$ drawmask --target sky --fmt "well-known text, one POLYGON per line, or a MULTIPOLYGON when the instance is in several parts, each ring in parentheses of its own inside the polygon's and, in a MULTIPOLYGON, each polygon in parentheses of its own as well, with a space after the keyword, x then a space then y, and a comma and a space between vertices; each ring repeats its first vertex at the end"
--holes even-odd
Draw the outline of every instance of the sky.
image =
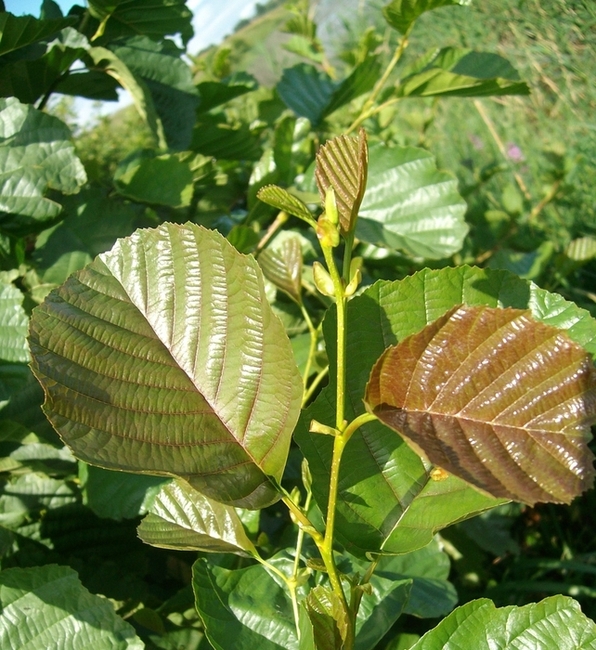
MULTIPOLYGON (((252 16, 258 0, 187 0, 186 4, 193 12, 193 23, 195 35, 188 45, 188 52, 195 53, 210 45, 220 42, 227 34, 231 33, 235 25, 241 20, 252 16)), ((6 10, 17 15, 30 14, 38 18, 42 0, 4 0, 6 10)), ((88 122, 92 115, 96 115, 96 107, 93 102, 77 99, 76 109, 82 123, 88 122)), ((130 103, 127 93, 123 91, 120 102, 104 102, 103 107, 103 112, 112 112, 130 103)), ((73 4, 84 4, 84 0, 56 0, 65 14, 73 4)))

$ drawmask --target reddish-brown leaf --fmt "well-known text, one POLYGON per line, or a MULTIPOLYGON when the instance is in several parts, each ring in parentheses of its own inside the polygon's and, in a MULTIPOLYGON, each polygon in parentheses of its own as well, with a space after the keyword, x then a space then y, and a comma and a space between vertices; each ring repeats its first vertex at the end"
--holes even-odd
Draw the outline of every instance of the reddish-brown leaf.
POLYGON ((373 368, 366 393, 366 407, 384 423, 400 433, 418 452, 422 451, 433 464, 463 479, 494 496, 525 502, 569 502, 591 486, 594 478, 593 457, 587 445, 590 438, 590 425, 596 418, 596 370, 588 353, 560 330, 534 320, 528 310, 460 306, 453 309, 418 333, 387 349, 373 368))
POLYGON ((324 206, 327 190, 331 185, 334 190, 338 209, 340 230, 343 235, 353 231, 360 206, 363 198, 366 185, 368 165, 368 151, 365 131, 361 129, 358 138, 341 135, 330 140, 319 149, 316 158, 315 178, 324 206))

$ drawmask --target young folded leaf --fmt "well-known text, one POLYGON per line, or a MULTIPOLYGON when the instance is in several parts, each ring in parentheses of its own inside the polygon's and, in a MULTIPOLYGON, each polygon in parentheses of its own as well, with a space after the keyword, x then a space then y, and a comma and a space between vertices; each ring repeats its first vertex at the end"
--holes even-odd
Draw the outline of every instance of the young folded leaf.
POLYGON ((366 391, 366 405, 382 422, 400 433, 412 447, 436 465, 494 496, 533 504, 539 501, 568 503, 591 486, 594 478, 593 456, 587 445, 590 438, 590 423, 596 419, 596 372, 589 354, 560 330, 533 320, 528 310, 460 306, 454 308, 416 334, 387 349, 374 366, 366 391))
POLYGON ((262 274, 255 260, 239 253, 219 234, 191 224, 164 224, 155 230, 139 230, 70 278, 33 311, 30 328, 32 369, 45 390, 44 412, 76 456, 92 464, 123 471, 180 477, 208 496, 224 503, 259 509, 280 498, 275 486, 285 468, 292 432, 300 410, 302 383, 287 335, 265 297, 262 274))
POLYGON ((299 305, 302 301, 301 293, 302 271, 303 262, 300 242, 297 237, 291 237, 284 241, 279 249, 266 248, 260 255, 258 260, 265 277, 279 289, 283 291, 299 305))
POLYGON ((358 138, 354 138, 343 135, 333 138, 320 148, 316 157, 316 163, 315 176, 322 202, 325 206, 329 186, 333 188, 339 214, 340 231, 343 236, 354 231, 359 210, 366 186, 368 167, 368 150, 365 130, 361 129, 358 138))

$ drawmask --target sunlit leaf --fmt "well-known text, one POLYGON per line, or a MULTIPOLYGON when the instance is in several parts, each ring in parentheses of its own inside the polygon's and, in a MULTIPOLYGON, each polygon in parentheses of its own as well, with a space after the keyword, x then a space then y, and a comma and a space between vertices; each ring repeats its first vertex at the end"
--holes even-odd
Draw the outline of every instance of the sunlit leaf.
POLYGON ((302 382, 283 326, 273 314, 264 293, 261 271, 255 261, 235 251, 220 234, 194 225, 165 224, 154 230, 138 230, 52 292, 32 316, 30 335, 34 371, 46 391, 45 413, 79 459, 111 469, 184 478, 204 493, 223 502, 257 508, 277 499, 277 490, 271 485, 281 478, 302 394, 302 382))
POLYGON ((383 15, 389 24, 403 34, 407 32, 419 16, 428 11, 445 6, 458 5, 466 5, 470 4, 471 0, 393 0, 383 8, 383 15))
POLYGON ((22 306, 24 296, 20 290, 12 284, 6 284, 0 283, 0 361, 5 362, 28 362, 29 358, 28 346, 26 341, 28 322, 28 317, 22 306))
POLYGON ((306 204, 283 188, 273 185, 269 185, 260 189, 257 194, 257 197, 264 202, 301 219, 312 225, 316 227, 316 223, 306 204))
POLYGON ((162 488, 155 498, 147 516, 142 521, 138 529, 139 537, 146 543, 163 548, 236 554, 244 556, 256 556, 256 549, 246 534, 241 521, 233 507, 211 500, 195 490, 186 482, 175 479, 162 488))
MULTIPOLYGON (((352 552, 360 556, 367 552, 405 553, 422 547, 430 542, 434 533, 452 523, 482 512, 504 502, 485 495, 457 477, 432 474, 432 466, 425 462, 393 431, 376 421, 362 427, 351 437, 342 457, 336 521, 336 532, 339 540, 352 552)), ((534 318, 565 331, 570 338, 587 349, 592 355, 596 355, 596 321, 585 311, 556 294, 550 293, 507 272, 462 267, 422 271, 397 282, 378 282, 348 303, 348 326, 347 357, 349 361, 346 402, 348 420, 364 411, 362 400, 372 367, 385 348, 419 331, 457 304, 482 305, 530 309, 534 318)), ((335 419, 335 388, 332 382, 302 417, 295 437, 308 460, 313 479, 313 493, 322 511, 327 503, 330 463, 333 441, 327 436, 307 433, 311 418, 333 426, 335 419)), ((336 339, 333 309, 326 318, 323 326, 331 368, 335 365, 334 343, 336 339)))
POLYGON ((68 194, 75 193, 86 180, 86 175, 82 164, 76 155, 69 128, 57 118, 24 104, 13 98, 0 99, 0 211, 11 215, 0 215, 0 222, 5 227, 20 227, 24 220, 13 221, 15 215, 41 220, 57 216, 63 210, 59 204, 44 195, 49 188, 68 194))
POLYGON ((412 256, 433 259, 448 257, 461 249, 468 227, 464 220, 466 204, 458 192, 456 179, 446 173, 438 171, 433 156, 425 150, 411 147, 401 147, 389 148, 378 145, 370 148, 369 177, 357 224, 356 235, 362 241, 403 251, 412 256))
POLYGON ((336 198, 340 229, 343 235, 353 232, 356 221, 366 186, 368 169, 368 149, 365 131, 361 129, 358 138, 341 135, 327 141, 317 152, 316 161, 315 176, 322 203, 325 204, 326 195, 329 187, 333 188, 336 198))
POLYGON ((530 92, 528 85, 519 79, 519 74, 507 60, 494 53, 477 52, 463 48, 443 48, 419 71, 401 79, 397 89, 398 96, 460 96, 465 97, 520 94, 524 95, 530 92))
POLYGON ((454 474, 494 496, 533 504, 538 501, 569 502, 591 486, 594 477, 593 456, 587 446, 590 435, 590 423, 596 420, 596 370, 588 353, 559 330, 533 320, 529 311, 483 307, 459 307, 451 310, 418 333, 406 338, 383 354, 373 369, 365 397, 366 405, 383 422, 400 433, 417 450, 422 450, 434 465, 454 474))
POLYGON ((575 600, 565 596, 553 596, 540 602, 518 607, 513 606, 496 608, 493 602, 487 599, 481 599, 470 602, 458 608, 431 630, 412 646, 410 650, 436 650, 449 647, 473 648, 477 650, 492 650, 496 648, 506 648, 514 650, 529 648, 556 648, 560 650, 582 650, 596 647, 596 624, 583 614, 579 605, 575 600))
POLYGON ((81 583, 76 572, 72 568, 52 565, 28 568, 10 568, 0 572, 0 647, 15 650, 30 648, 55 648, 58 644, 73 650, 81 650, 92 647, 97 650, 119 648, 130 650, 141 650, 145 645, 136 635, 133 627, 116 615, 112 605, 107 599, 90 593, 81 583))
POLYGON ((301 303, 302 261, 302 251, 300 241, 297 237, 284 239, 279 248, 267 248, 260 255, 258 259, 265 277, 299 304, 301 303))

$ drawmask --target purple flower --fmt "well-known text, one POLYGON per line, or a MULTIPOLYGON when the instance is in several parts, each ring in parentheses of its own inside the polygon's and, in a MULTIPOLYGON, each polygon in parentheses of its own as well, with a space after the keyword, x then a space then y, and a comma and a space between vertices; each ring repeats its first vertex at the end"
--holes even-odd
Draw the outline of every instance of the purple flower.
POLYGON ((514 162, 520 162, 526 160, 520 147, 514 143, 509 142, 507 145, 507 156, 514 162))

